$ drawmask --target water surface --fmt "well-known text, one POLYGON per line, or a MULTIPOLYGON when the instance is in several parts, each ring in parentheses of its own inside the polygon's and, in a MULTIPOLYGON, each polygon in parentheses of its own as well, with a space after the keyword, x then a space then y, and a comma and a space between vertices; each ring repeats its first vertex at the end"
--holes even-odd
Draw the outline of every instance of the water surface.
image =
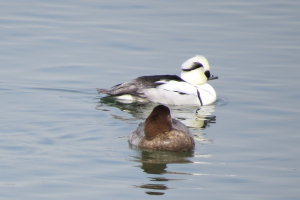
POLYGON ((231 1, 180 1, 170 2, 153 1, 147 3, 136 1, 125 2, 121 1, 25 1, 16 0, 1 3, 0 10, 0 69, 0 103, 1 107, 0 146, 0 199, 133 199, 138 198, 149 199, 156 195, 163 198, 182 199, 299 199, 300 168, 299 105, 300 95, 299 90, 300 18, 298 1, 253 1, 249 2, 231 1), (179 153, 150 151, 130 148, 127 141, 130 133, 149 113, 156 104, 123 104, 103 99, 104 95, 97 94, 95 88, 106 88, 142 75, 167 74, 179 74, 182 62, 197 54, 206 56, 211 66, 211 73, 220 77, 210 83, 216 90, 218 97, 216 104, 200 108, 181 106, 170 106, 173 116, 189 126, 196 138, 196 147, 193 152, 179 153))

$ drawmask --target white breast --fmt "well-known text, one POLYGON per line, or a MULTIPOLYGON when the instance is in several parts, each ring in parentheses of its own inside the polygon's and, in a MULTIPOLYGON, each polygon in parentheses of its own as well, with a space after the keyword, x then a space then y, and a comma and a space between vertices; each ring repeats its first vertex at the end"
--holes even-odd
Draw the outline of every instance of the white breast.
POLYGON ((213 87, 210 85, 206 83, 207 84, 202 85, 198 87, 198 90, 200 94, 203 105, 207 105, 211 104, 215 102, 217 98, 216 93, 213 87))

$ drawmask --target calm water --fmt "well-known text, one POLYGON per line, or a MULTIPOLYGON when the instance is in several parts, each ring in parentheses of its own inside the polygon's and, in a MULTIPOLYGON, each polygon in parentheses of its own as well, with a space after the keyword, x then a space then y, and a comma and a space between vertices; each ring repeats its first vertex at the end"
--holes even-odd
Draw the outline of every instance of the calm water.
POLYGON ((148 3, 137 1, 59 1, 30 1, 13 0, 0 3, 0 105, 1 109, 0 144, 0 199, 153 199, 155 194, 168 199, 300 199, 300 138, 299 134, 300 106, 299 78, 300 48, 300 1, 217 1, 152 1, 148 3), (138 150, 130 148, 127 142, 129 134, 149 113, 155 105, 120 104, 97 94, 95 88, 106 88, 142 75, 167 74, 179 74, 182 62, 197 54, 204 54, 210 62, 212 73, 220 78, 210 82, 218 94, 216 105, 202 107, 196 116, 197 107, 171 106, 172 116, 189 125, 197 140, 195 151, 188 153, 176 153, 138 150))

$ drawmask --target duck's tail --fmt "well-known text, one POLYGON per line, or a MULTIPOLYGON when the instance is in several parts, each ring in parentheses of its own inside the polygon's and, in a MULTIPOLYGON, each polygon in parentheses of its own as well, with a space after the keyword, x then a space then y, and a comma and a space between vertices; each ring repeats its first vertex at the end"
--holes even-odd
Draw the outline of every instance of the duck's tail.
POLYGON ((108 94, 109 92, 109 90, 105 89, 96 88, 97 91, 100 95, 101 93, 108 94))

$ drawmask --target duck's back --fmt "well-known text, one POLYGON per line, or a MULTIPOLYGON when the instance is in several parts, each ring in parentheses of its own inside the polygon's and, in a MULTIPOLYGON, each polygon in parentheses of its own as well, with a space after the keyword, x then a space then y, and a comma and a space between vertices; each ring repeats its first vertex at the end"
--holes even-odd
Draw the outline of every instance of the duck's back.
POLYGON ((184 132, 188 134, 189 134, 190 137, 194 138, 193 134, 192 134, 186 125, 179 121, 180 120, 174 119, 172 117, 172 124, 173 128, 184 132))
MULTIPOLYGON (((131 144, 136 146, 140 146, 141 141, 143 141, 145 137, 144 128, 145 122, 141 122, 137 128, 132 132, 129 138, 130 145, 131 144)), ((192 143, 194 139, 193 135, 187 127, 183 123, 178 120, 172 118, 172 128, 179 131, 177 132, 180 132, 179 136, 176 132, 172 133, 173 136, 171 137, 178 137, 178 138, 184 135, 190 136, 192 143)), ((144 141, 143 143, 145 143, 144 141)))
POLYGON ((142 138, 138 146, 142 148, 146 148, 151 149, 166 151, 172 151, 179 152, 188 151, 194 148, 195 145, 194 140, 190 135, 183 131, 175 129, 172 129, 171 131, 157 135, 154 139, 150 140, 146 140, 146 137, 142 138))
POLYGON ((135 95, 139 96, 140 95, 137 91, 142 88, 147 88, 154 87, 160 84, 156 82, 163 80, 166 81, 174 80, 179 81, 183 81, 179 76, 175 75, 154 75, 152 76, 142 76, 127 82, 113 86, 112 88, 107 90, 105 89, 98 89, 96 90, 100 93, 104 93, 113 96, 117 96, 126 94, 135 95))

